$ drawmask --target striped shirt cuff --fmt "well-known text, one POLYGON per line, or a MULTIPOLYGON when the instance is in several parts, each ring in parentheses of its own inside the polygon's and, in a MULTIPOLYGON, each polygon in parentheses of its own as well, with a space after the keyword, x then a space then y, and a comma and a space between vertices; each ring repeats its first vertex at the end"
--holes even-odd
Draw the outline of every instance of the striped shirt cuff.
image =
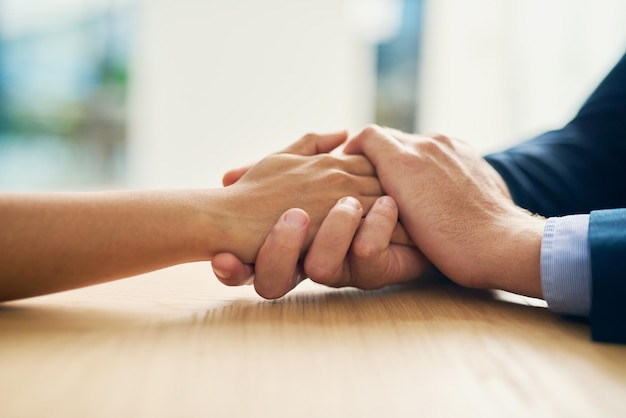
POLYGON ((591 265, 588 238, 589 215, 572 215, 570 216, 549 218, 546 224, 542 240, 541 253, 541 279, 543 295, 545 300, 552 311, 561 314, 580 316, 589 316, 591 304, 591 265))

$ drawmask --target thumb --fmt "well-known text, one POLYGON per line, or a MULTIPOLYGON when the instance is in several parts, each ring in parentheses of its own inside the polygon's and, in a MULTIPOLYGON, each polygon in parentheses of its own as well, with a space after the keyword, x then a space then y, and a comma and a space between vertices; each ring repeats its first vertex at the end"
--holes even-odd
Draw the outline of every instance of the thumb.
POLYGON ((228 253, 218 253, 213 258, 211 262, 214 274, 218 279, 219 281, 228 286, 239 286, 253 283, 254 275, 254 266, 241 262, 235 255, 228 253))
POLYGON ((222 179, 222 183, 224 187, 229 186, 235 183, 257 163, 254 163, 243 167, 232 169, 226 172, 222 179))

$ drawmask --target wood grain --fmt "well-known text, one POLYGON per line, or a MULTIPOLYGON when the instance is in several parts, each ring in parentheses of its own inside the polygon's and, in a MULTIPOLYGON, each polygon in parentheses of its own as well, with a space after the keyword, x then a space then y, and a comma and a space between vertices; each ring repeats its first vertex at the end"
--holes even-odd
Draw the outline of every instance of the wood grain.
POLYGON ((99 286, 0 305, 0 417, 377 417, 408 416, 441 417, 611 417, 626 416, 626 347, 591 343, 587 324, 557 317, 546 309, 544 302, 505 293, 463 289, 445 281, 431 281, 373 292, 329 289, 305 282, 292 295, 275 302, 261 300, 251 288, 225 288, 215 280, 207 263, 189 264, 99 286))

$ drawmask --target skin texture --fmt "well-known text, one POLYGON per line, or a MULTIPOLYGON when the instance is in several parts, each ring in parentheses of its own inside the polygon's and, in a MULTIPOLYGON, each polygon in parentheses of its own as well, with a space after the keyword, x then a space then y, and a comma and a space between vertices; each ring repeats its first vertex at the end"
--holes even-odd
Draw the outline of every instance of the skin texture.
POLYGON ((104 282, 186 262, 212 259, 216 253, 228 252, 246 262, 254 261, 261 245, 283 212, 290 207, 298 206, 306 210, 307 227, 300 246, 306 248, 326 215, 338 199, 346 195, 354 195, 368 210, 382 193, 372 165, 362 156, 327 154, 346 141, 346 132, 327 135, 308 135, 281 152, 269 156, 250 169, 234 185, 221 189, 196 190, 127 191, 86 193, 48 193, 0 194, 0 300, 17 299, 104 282))
MULTIPOLYGON (((306 276, 321 283, 336 286, 354 286, 366 289, 380 287, 418 277, 428 266, 426 259, 452 280, 463 286, 478 288, 497 288, 535 297, 542 297, 540 279, 540 248, 545 219, 530 214, 513 203, 503 180, 493 168, 466 143, 443 135, 425 136, 412 135, 372 125, 367 127, 345 145, 344 152, 351 155, 364 155, 373 163, 384 191, 389 196, 380 198, 361 224, 353 222, 358 218, 358 208, 353 211, 333 209, 325 221, 335 225, 326 229, 322 225, 302 264, 294 263, 296 248, 291 255, 264 265, 265 259, 260 257, 255 266, 243 264, 231 254, 218 254, 213 261, 214 271, 223 283, 234 285, 253 282, 260 295, 267 297, 280 297, 306 276), (389 243, 387 232, 398 218, 419 250, 409 247, 398 247, 389 243), (333 252, 325 252, 323 248, 333 248, 333 252), (333 221, 342 217, 344 223, 333 221)), ((261 253, 269 253, 290 235, 281 228, 274 228, 271 239, 261 249, 261 253)))
POLYGON ((345 131, 337 134, 325 136, 308 135, 283 151, 269 156, 253 166, 235 183, 221 190, 228 199, 226 209, 236 215, 236 225, 231 225, 238 233, 229 237, 222 245, 225 250, 237 248, 243 262, 253 262, 256 258, 258 249, 282 213, 293 206, 306 210, 311 220, 305 247, 308 246, 325 216, 338 199, 346 195, 354 195, 368 210, 382 193, 381 188, 372 165, 362 156, 351 156, 343 154, 328 154, 347 139, 345 131))
POLYGON ((369 126, 345 146, 345 152, 349 154, 364 154, 375 165, 383 190, 396 199, 400 210, 400 219, 415 243, 431 262, 449 278, 464 286, 479 288, 497 288, 536 297, 542 297, 540 278, 540 256, 541 240, 546 220, 535 216, 514 204, 501 177, 482 157, 465 142, 441 135, 429 136, 411 135, 392 130, 385 130, 377 126, 369 126))
POLYGON ((327 215, 303 259, 299 258, 309 225, 308 215, 300 209, 290 209, 279 220, 267 238, 259 253, 255 266, 243 264, 233 254, 218 254, 213 261, 213 267, 219 279, 227 285, 253 284, 258 294, 269 299, 279 298, 287 293, 307 277, 321 284, 334 287, 353 286, 365 289, 373 289, 410 280, 422 274, 430 264, 413 245, 392 244, 393 232, 397 224, 397 208, 393 199, 383 196, 376 201, 363 221, 363 208, 357 199, 350 197, 341 198, 327 215), (220 266, 225 266, 223 271, 219 271, 220 266))

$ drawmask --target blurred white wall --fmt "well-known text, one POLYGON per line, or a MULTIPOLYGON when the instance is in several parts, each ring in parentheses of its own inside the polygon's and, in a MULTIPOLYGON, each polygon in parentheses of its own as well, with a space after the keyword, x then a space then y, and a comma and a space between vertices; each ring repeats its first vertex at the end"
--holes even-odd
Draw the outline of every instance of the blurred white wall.
POLYGON ((626 3, 622 0, 536 0, 514 1, 486 0, 433 0, 426 3, 424 40, 420 73, 418 127, 425 132, 437 131, 469 140, 484 152, 502 148, 509 144, 561 126, 571 118, 592 90, 626 50, 626 3))
MULTIPOLYGON (((347 128, 353 131, 373 120, 375 56, 368 30, 356 14, 360 10, 374 10, 373 2, 399 4, 394 0, 317 0, 313 2, 286 0, 241 0, 234 2, 215 0, 152 0, 141 3, 132 69, 129 162, 130 187, 217 187, 226 169, 254 161, 287 145, 308 131, 324 131, 347 128)), ((550 129, 558 128, 567 121, 626 48, 626 2, 619 0, 533 0, 504 2, 497 0, 433 0, 425 2, 424 34, 418 94, 418 124, 421 132, 437 131, 464 138, 483 152, 495 150, 550 129)))
POLYGON ((131 101, 129 152, 129 182, 131 187, 211 187, 221 185, 221 176, 226 170, 258 159, 285 146, 309 131, 330 131, 347 128, 353 130, 370 121, 373 113, 374 59, 372 47, 359 37, 354 27, 354 3, 347 0, 294 1, 290 0, 242 0, 234 1, 212 0, 152 0, 143 2, 139 10, 136 51, 132 64, 131 101))

